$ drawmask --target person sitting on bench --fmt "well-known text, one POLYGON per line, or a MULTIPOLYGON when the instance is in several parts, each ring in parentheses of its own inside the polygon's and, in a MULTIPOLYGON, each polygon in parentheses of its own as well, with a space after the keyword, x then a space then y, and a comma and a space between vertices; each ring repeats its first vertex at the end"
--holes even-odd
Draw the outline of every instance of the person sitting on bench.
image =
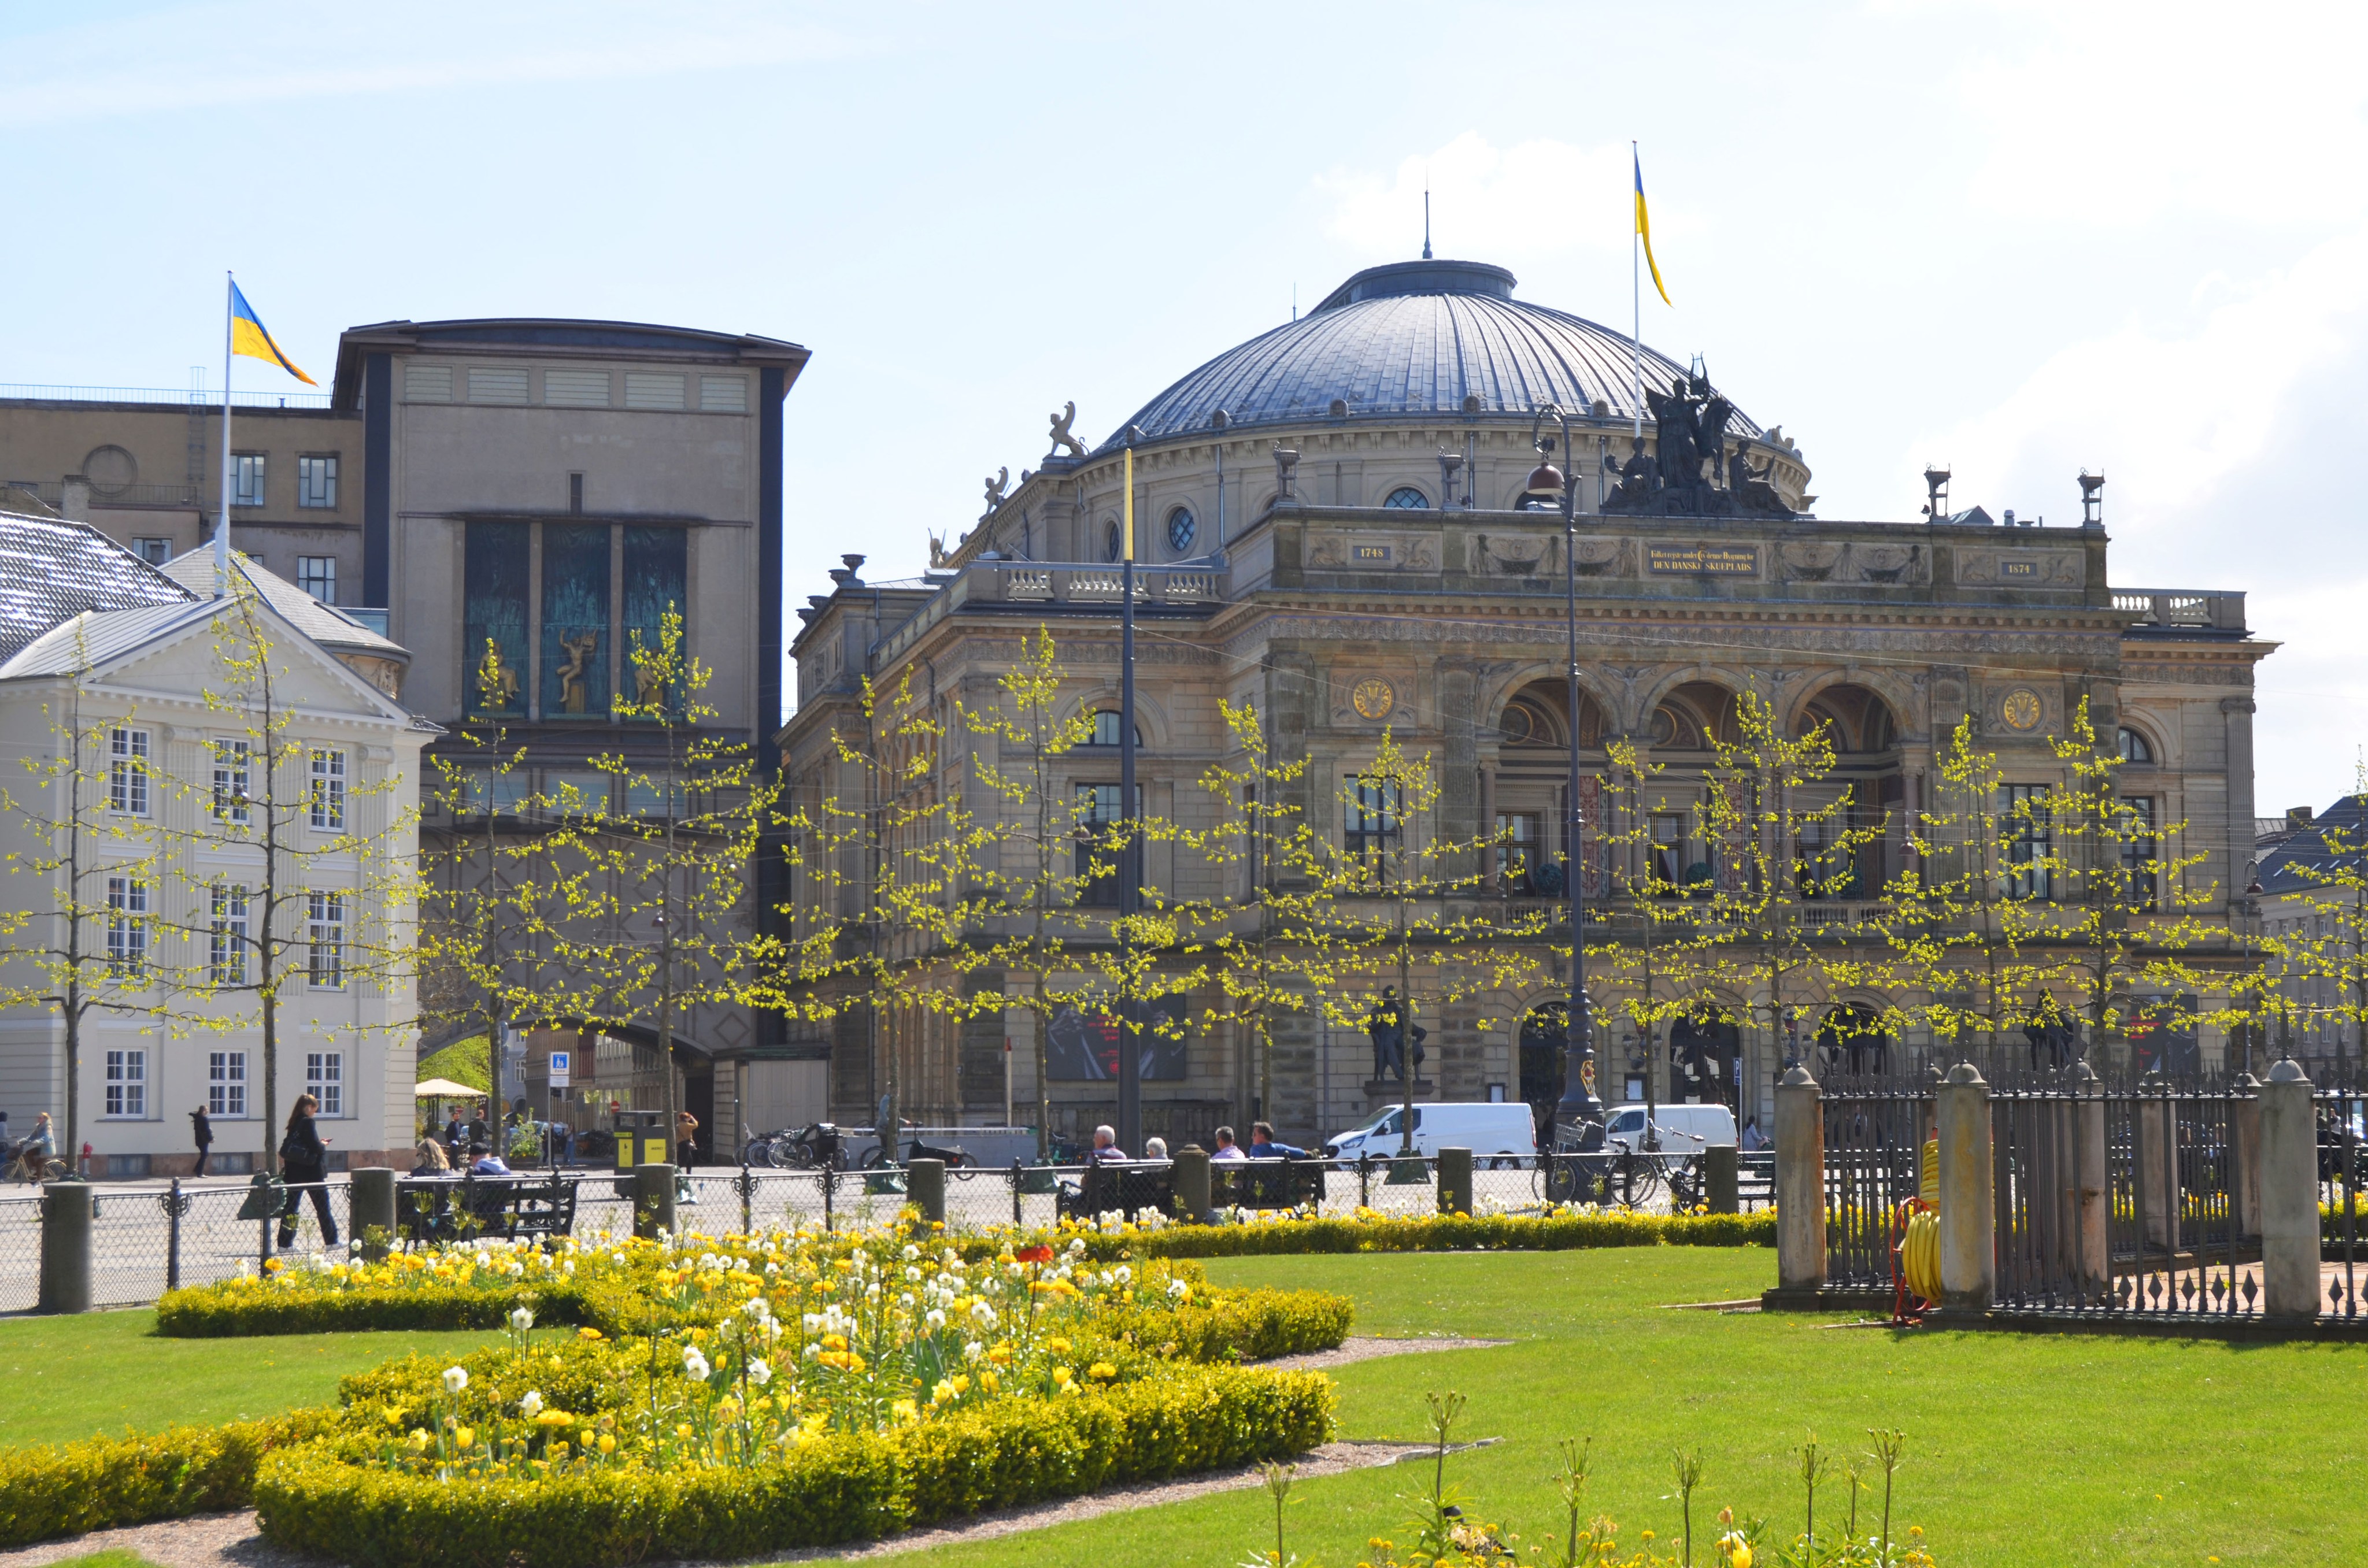
POLYGON ((1270 1125, 1263 1120, 1253 1123, 1251 1142, 1247 1153, 1249 1159, 1299 1160, 1307 1158, 1307 1152, 1304 1149, 1275 1142, 1270 1125))
POLYGON ((469 1146, 472 1162, 470 1167, 472 1174, 481 1176, 507 1176, 513 1174, 503 1160, 484 1142, 475 1142, 469 1146))
POLYGON ((1210 1155, 1212 1162, 1222 1161, 1239 1162, 1247 1157, 1235 1140, 1234 1130, 1229 1126, 1219 1126, 1214 1131, 1215 1151, 1210 1155))

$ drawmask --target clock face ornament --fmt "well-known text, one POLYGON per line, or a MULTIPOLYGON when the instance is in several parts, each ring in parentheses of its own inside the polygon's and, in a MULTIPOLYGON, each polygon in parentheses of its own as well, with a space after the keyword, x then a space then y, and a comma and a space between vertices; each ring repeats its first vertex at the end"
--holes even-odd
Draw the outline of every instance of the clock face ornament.
POLYGON ((2007 726, 2018 732, 2027 732, 2036 728, 2043 716, 2042 703, 2036 694, 2027 688, 2017 688, 2006 696, 2001 706, 2001 715, 2007 726))
POLYGON ((1364 719, 1378 721, 1385 718, 1395 710, 1395 693, 1390 682, 1380 677, 1367 677, 1355 685, 1351 692, 1351 702, 1356 712, 1364 719))

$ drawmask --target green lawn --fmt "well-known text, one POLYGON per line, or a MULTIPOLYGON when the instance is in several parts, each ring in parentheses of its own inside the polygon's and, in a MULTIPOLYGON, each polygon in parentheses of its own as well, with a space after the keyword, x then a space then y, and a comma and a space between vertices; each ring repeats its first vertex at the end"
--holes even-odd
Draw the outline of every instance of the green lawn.
POLYGON ((416 1350, 445 1354, 476 1346, 499 1336, 486 1332, 331 1335, 247 1339, 174 1339, 153 1335, 154 1312, 140 1310, 63 1317, 17 1317, 0 1321, 0 1447, 63 1440, 131 1429, 154 1430, 181 1423, 222 1423, 332 1400, 339 1378, 416 1350))
MULTIPOLYGON (((2357 1559, 2368 1527, 2354 1499, 2368 1346, 2254 1346, 2079 1336, 1933 1334, 1824 1328, 1813 1318, 1662 1312, 1661 1303, 1749 1296, 1773 1271, 1767 1251, 1662 1248, 1550 1254, 1236 1259, 1209 1265, 1216 1280, 1329 1288, 1355 1298, 1362 1334, 1454 1334, 1515 1339, 1508 1347, 1386 1358, 1340 1369, 1346 1437, 1417 1437, 1425 1390, 1454 1388, 1472 1401, 1459 1437, 1503 1436, 1505 1443, 1449 1461, 1477 1512, 1533 1534, 1552 1527, 1554 1439, 1591 1436, 1597 1462, 1592 1499, 1622 1520, 1625 1535, 1676 1527, 1666 1460, 1673 1445, 1699 1446, 1708 1460, 1699 1518, 1725 1504, 1799 1528, 1793 1450, 1805 1426, 1854 1453, 1872 1425, 1906 1427, 1911 1446, 1897 1518, 1924 1526, 1945 1568, 2031 1568, 2036 1564, 2320 1564, 2357 1559)), ((0 1403, 0 1442, 18 1443, 186 1420, 225 1421, 331 1397, 338 1376, 417 1347, 445 1354, 492 1335, 418 1334, 180 1342, 152 1337, 146 1312, 0 1321, 0 1367, 14 1397, 0 1403)), ((900 1559, 918 1568, 1229 1568, 1261 1540, 1263 1494, 1240 1492, 900 1559)), ((1306 1562, 1349 1568, 1375 1533, 1395 1537, 1420 1477, 1407 1466, 1305 1483, 1291 1506, 1292 1549, 1306 1562)), ((1837 1482, 1819 1512, 1841 1504, 1837 1482)))
MULTIPOLYGON (((1801 1499, 1791 1450, 1808 1426, 1836 1448, 1861 1451, 1867 1426, 1899 1426, 1911 1437, 1896 1521, 1924 1526, 1944 1568, 2089 1564, 2321 1564, 2352 1559, 2368 1532, 2356 1495, 2368 1347, 2283 1346, 1821 1328, 1804 1317, 1661 1312, 1660 1303, 1749 1296, 1773 1274, 1768 1252, 1673 1248, 1520 1255, 1235 1259, 1210 1265, 1212 1279, 1334 1289, 1356 1299, 1360 1334, 1453 1334, 1517 1339, 1513 1346, 1371 1361, 1340 1370, 1344 1437, 1418 1437, 1425 1390, 1456 1389, 1472 1401, 1459 1437, 1503 1436, 1504 1444, 1449 1461, 1479 1513, 1531 1533, 1552 1526, 1555 1438, 1591 1436, 1597 1462, 1591 1497, 1622 1521, 1623 1536, 1675 1529, 1667 1458, 1674 1445, 1699 1446, 1708 1459, 1698 1520, 1729 1504, 1797 1531, 1801 1499)), ((908 1558, 916 1568, 1228 1568, 1262 1540, 1263 1494, 1242 1492, 908 1558)), ((1402 1466, 1311 1482, 1293 1494, 1290 1546, 1304 1561, 1346 1568, 1375 1534, 1407 1540, 1398 1526, 1420 1478, 1402 1466)), ((1821 1495, 1820 1517, 1843 1497, 1839 1483, 1821 1495)))

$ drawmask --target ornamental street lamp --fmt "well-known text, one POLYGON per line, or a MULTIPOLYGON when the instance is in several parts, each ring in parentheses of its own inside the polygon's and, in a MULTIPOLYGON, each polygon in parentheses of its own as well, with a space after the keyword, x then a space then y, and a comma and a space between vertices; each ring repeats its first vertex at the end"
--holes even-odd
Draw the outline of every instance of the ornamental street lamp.
POLYGON ((1136 703, 1134 630, 1134 440, 1139 432, 1130 425, 1123 457, 1124 498, 1122 507, 1121 755, 1118 928, 1121 985, 1117 1079, 1118 1105, 1116 1130, 1119 1148, 1138 1158, 1142 1153, 1141 1049, 1137 1006, 1126 989, 1133 983, 1133 926, 1141 897, 1136 790, 1136 703))
POLYGON ((1575 554, 1577 483, 1570 414, 1552 401, 1535 407, 1531 443, 1541 455, 1540 468, 1532 473, 1529 491, 1538 493, 1543 479, 1556 492, 1565 526, 1565 546, 1567 647, 1566 684, 1569 762, 1565 825, 1565 885, 1572 947, 1569 997, 1565 1014, 1566 1058, 1565 1088, 1555 1113, 1557 1122, 1567 1124, 1601 1119, 1603 1106, 1596 1092, 1591 1006, 1585 984, 1583 884, 1581 876, 1580 721, 1575 554), (1559 424, 1561 449, 1575 470, 1567 475, 1556 472, 1550 459, 1555 441, 1543 433, 1549 418, 1559 424))

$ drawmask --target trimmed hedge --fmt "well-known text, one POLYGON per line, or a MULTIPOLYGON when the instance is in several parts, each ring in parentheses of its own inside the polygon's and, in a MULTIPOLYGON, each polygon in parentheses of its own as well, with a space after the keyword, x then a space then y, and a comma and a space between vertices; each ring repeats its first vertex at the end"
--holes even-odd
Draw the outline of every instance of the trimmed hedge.
POLYGON ((258 1462, 269 1451, 314 1438, 338 1423, 340 1412, 316 1409, 216 1427, 180 1426, 154 1435, 92 1438, 63 1444, 0 1450, 0 1547, 13 1547, 104 1528, 247 1506, 258 1462))
POLYGON ((1611 1210, 1565 1212, 1549 1216, 1503 1215, 1364 1219, 1300 1219, 1225 1225, 1170 1225, 1126 1238, 1099 1238, 1115 1256, 1122 1251, 1151 1257, 1198 1258, 1240 1256, 1516 1250, 1562 1250, 1668 1245, 1735 1247, 1775 1245, 1776 1221, 1773 1209, 1742 1215, 1650 1215, 1611 1210))
POLYGON ((1331 1434, 1334 1392, 1323 1375, 1179 1366, 1144 1381, 1053 1402, 998 1402, 971 1413, 877 1434, 840 1435, 796 1449, 775 1465, 650 1472, 620 1469, 536 1481, 502 1479, 450 1483, 361 1465, 368 1439, 321 1440, 267 1455, 252 1488, 263 1533, 275 1545, 374 1568, 402 1564, 431 1568, 586 1568, 660 1558, 720 1559, 871 1537, 967 1513, 1304 1451, 1331 1434))

